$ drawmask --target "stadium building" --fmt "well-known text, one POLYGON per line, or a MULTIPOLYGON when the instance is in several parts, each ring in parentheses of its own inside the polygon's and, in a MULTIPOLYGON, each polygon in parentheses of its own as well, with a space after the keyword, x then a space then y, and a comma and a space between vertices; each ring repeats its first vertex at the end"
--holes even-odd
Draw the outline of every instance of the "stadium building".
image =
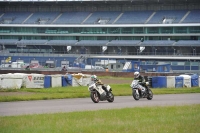
POLYGON ((146 72, 177 72, 181 71, 190 72, 200 72, 200 0, 55 0, 4 0, 0 0, 0 54, 1 64, 5 66, 6 60, 10 56, 12 62, 17 61, 22 61, 26 63, 39 63, 43 66, 47 64, 50 67, 61 67, 65 65, 68 67, 79 67, 84 68, 85 65, 102 66, 121 71, 133 71, 138 70, 146 72))

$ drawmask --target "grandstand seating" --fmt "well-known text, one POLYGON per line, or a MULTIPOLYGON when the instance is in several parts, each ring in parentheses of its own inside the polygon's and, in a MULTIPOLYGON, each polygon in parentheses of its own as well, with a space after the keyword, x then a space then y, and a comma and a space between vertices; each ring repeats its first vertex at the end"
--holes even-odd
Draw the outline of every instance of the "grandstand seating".
POLYGON ((200 14, 200 10, 191 10, 187 17, 186 15, 188 11, 189 10, 159 10, 154 13, 153 11, 124 11, 121 17, 120 14, 123 12, 116 11, 99 11, 93 12, 91 13, 86 11, 80 12, 48 12, 32 12, 34 13, 28 12, 10 12, 0 13, 1 18, 0 19, 0 23, 7 24, 22 24, 25 20, 24 24, 82 24, 80 23, 87 24, 100 24, 102 23, 97 21, 102 20, 103 20, 103 24, 107 23, 108 24, 144 24, 144 23, 153 24, 163 23, 164 18, 173 20, 172 23, 199 23, 200 19, 199 14, 200 14), (181 21, 181 20, 185 15, 186 18, 181 21), (152 15, 152 18, 149 17, 152 15), (119 17, 118 19, 116 18, 119 17))
POLYGON ((17 44, 21 44, 30 45, 46 45, 48 40, 21 40, 17 42, 17 44))
POLYGON ((124 46, 162 46, 173 46, 171 45, 178 46, 200 46, 200 40, 180 40, 176 42, 177 41, 169 40, 146 40, 142 42, 140 41, 142 40, 111 40, 113 41, 105 40, 82 40, 78 42, 78 40, 40 40, 22 40, 18 41, 18 39, 0 39, 0 44, 11 45, 23 44, 32 45, 54 45, 63 46, 67 45, 86 46, 124 46))
POLYGON ((188 16, 184 19, 182 23, 199 23, 200 21, 200 10, 192 10, 188 16))
MULTIPOLYGON (((2 24, 6 18, 9 20, 4 23, 15 24, 70 24, 102 24, 97 21, 100 20, 108 20, 108 22, 105 21, 106 24, 145 24, 143 23, 151 24, 155 24, 162 23, 163 18, 173 19, 173 23, 199 23, 200 19, 199 14, 200 14, 200 10, 193 10, 189 12, 188 10, 161 10, 157 11, 127 11, 123 12, 117 11, 99 11, 91 12, 87 11, 79 12, 81 11, 73 12, 33 12, 35 13, 27 12, 10 12, 0 13, 0 20, 2 24)), ((24 39, 20 40, 16 39, 0 39, 0 44, 11 45, 27 45, 40 45, 47 46, 45 45, 60 46, 80 46, 76 48, 78 48, 81 46, 132 46, 193 46, 200 46, 200 41, 196 40, 182 40, 178 41, 168 40, 144 40, 143 42, 140 40, 81 40, 80 42, 77 36, 76 40, 28 40, 24 39)), ((92 29, 83 28, 82 30, 78 31, 78 33, 85 34, 134 34, 143 34, 147 33, 151 34, 158 33, 170 33, 170 35, 174 33, 199 33, 200 29, 191 27, 187 28, 183 27, 178 27, 174 29, 171 27, 164 27, 160 28, 150 27, 145 31, 142 27, 135 27, 132 29, 128 27, 120 27, 122 28, 117 27, 109 27, 109 29, 96 28, 92 29)), ((60 28, 49 27, 44 29, 39 33, 52 34, 71 34, 75 33, 72 29, 60 28)), ((0 33, 17 33, 18 28, 8 29, 10 28, 0 30, 0 33)), ((24 33, 23 29, 20 33, 24 33)), ((172 48, 172 53, 174 52, 172 48)))
POLYGON ((107 44, 109 45, 107 46, 134 46, 135 44, 135 46, 139 44, 141 41, 139 40, 113 40, 107 44))
POLYGON ((78 42, 77 45, 78 46, 105 46, 108 42, 108 40, 82 40, 78 42))
POLYGON ((83 23, 86 24, 98 24, 98 20, 107 20, 109 21, 105 23, 109 24, 112 24, 116 18, 120 15, 121 12, 109 11, 101 11, 101 12, 99 11, 97 12, 93 12, 91 16, 83 23))
POLYGON ((55 18, 56 20, 56 17, 61 13, 57 12, 36 12, 31 16, 30 17, 30 18, 25 21, 24 24, 50 24, 52 23, 55 18))
POLYGON ((140 46, 172 46, 172 44, 176 41, 166 40, 146 40, 140 44, 142 45, 140 46))
POLYGON ((6 24, 22 24, 22 22, 32 13, 28 12, 7 12, 5 13, 4 13, 0 20, 1 23, 6 24))
POLYGON ((75 45, 77 42, 77 40, 51 40, 46 43, 49 45, 58 45, 56 46, 63 45, 61 46, 67 45, 65 46, 70 45, 75 45))
POLYGON ((89 12, 65 12, 61 13, 61 16, 59 17, 58 18, 53 24, 81 24, 86 17, 91 13, 89 12))
POLYGON ((17 44, 18 40, 19 39, 0 39, 0 44, 7 45, 13 45, 17 44))
POLYGON ((178 41, 175 45, 176 46, 200 46, 200 40, 182 40, 178 41))
POLYGON ((169 19, 173 19, 172 23, 179 23, 179 22, 182 18, 187 12, 187 10, 175 10, 177 11, 171 10, 159 10, 161 11, 156 11, 156 14, 147 22, 150 24, 163 23, 163 19, 165 18, 169 19))
POLYGON ((114 23, 116 24, 144 24, 145 22, 150 16, 153 12, 154 11, 128 11, 124 12, 122 16, 114 23))

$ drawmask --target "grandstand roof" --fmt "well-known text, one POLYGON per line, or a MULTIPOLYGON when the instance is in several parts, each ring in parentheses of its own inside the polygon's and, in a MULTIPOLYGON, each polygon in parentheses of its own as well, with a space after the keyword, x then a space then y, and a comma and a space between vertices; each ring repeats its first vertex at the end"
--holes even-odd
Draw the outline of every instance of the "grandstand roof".
POLYGON ((90 55, 90 58, 107 58, 112 59, 110 58, 119 59, 145 59, 145 60, 149 59, 153 59, 168 60, 200 60, 200 57, 192 56, 176 56, 178 55, 174 56, 159 56, 161 55, 157 56, 156 55, 150 56, 151 55, 145 56, 140 56, 136 55, 130 56, 130 55, 128 56, 124 55, 124 56, 122 55, 118 56, 120 55, 113 56, 115 55, 108 56, 110 55, 104 55, 94 56, 90 55))
POLYGON ((76 6, 80 6, 95 5, 128 5, 126 4, 132 5, 136 5, 153 4, 181 4, 196 3, 200 3, 200 1, 198 0, 55 0, 21 0, 0 0, 1 4, 1 5, 9 3, 10 4, 30 5, 30 3, 32 3, 36 5, 38 4, 41 5, 41 4, 48 5, 52 5, 52 3, 57 3, 55 4, 61 5, 76 6))

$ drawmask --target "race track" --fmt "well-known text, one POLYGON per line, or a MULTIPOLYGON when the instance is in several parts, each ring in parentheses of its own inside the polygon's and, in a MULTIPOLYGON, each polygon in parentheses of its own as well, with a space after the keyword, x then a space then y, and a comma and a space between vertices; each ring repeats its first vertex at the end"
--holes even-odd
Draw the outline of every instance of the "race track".
POLYGON ((93 103, 91 99, 89 98, 83 98, 67 99, 45 100, 30 101, 10 102, 0 102, 0 116, 12 116, 16 115, 33 114, 51 113, 64 112, 82 111, 91 110, 109 109, 122 108, 131 107, 152 106, 159 106, 178 105, 199 104, 200 104, 200 93, 195 93, 193 94, 178 94, 158 95, 154 95, 154 97, 152 100, 142 99, 138 100, 140 101, 135 101, 132 96, 117 96, 116 95, 114 103, 110 103, 106 101, 101 101, 98 103, 93 103))

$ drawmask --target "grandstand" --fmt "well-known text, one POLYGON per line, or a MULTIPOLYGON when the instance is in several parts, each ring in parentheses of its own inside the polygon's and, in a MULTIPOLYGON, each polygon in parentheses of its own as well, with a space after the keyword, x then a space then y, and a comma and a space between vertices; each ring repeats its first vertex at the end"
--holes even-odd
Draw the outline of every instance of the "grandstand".
POLYGON ((95 65, 95 62, 106 59, 113 59, 125 64, 127 60, 156 61, 163 61, 161 57, 166 58, 165 62, 170 63, 173 70, 200 70, 200 16, 200 0, 178 0, 174 1, 162 0, 150 0, 146 1, 142 0, 98 0, 94 1, 86 0, 77 1, 71 0, 66 1, 58 0, 55 2, 50 0, 42 1, 35 1, 21 0, 19 3, 14 0, 5 1, 0 1, 0 53, 1 63, 4 63, 5 59, 9 56, 15 61, 20 59, 30 63, 33 60, 37 60, 43 64, 48 60, 53 60, 56 64, 55 66, 62 66, 61 62, 64 60, 69 60, 69 66, 74 66, 77 62, 78 58, 84 56, 80 63, 95 65), (191 67, 184 67, 187 63, 191 67), (151 60, 146 57, 152 56, 151 60), (178 57, 188 57, 186 58, 176 58, 178 57), (120 59, 123 55, 124 59, 120 59))

